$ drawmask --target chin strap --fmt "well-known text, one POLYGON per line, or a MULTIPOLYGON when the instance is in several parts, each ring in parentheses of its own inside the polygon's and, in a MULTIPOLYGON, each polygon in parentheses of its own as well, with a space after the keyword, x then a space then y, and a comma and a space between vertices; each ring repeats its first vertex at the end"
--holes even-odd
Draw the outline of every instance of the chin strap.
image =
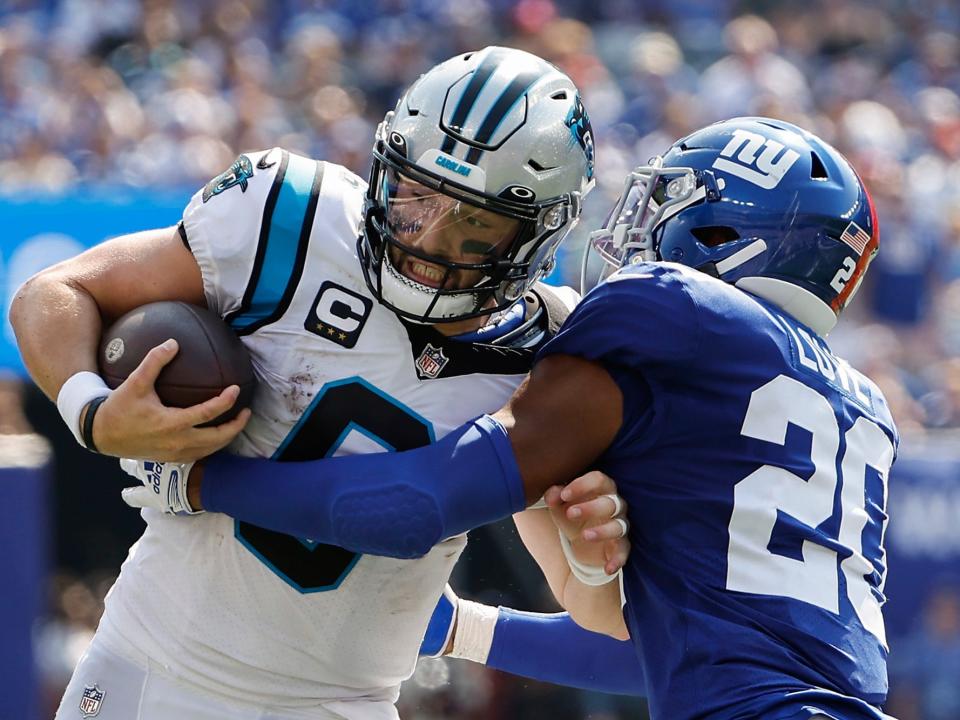
POLYGON ((380 300, 389 307, 415 322, 431 324, 441 319, 470 314, 477 306, 480 300, 476 293, 464 292, 455 296, 438 296, 435 290, 406 277, 394 266, 386 252, 379 268, 380 300))
POLYGON ((474 331, 454 336, 453 339, 459 342, 504 345, 511 345, 509 338, 515 336, 517 330, 525 328, 530 314, 527 310, 526 303, 522 300, 518 300, 506 310, 492 314, 488 322, 478 329, 474 331))

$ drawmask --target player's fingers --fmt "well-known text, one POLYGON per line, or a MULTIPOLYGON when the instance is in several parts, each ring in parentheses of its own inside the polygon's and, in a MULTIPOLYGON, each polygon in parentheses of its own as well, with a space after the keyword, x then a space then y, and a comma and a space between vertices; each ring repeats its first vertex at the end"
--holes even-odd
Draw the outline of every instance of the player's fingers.
POLYGON ((191 430, 192 447, 188 449, 189 460, 195 460, 210 454, 224 447, 232 441, 235 436, 241 432, 251 417, 251 412, 249 408, 244 408, 234 419, 213 427, 195 428, 191 430))
POLYGON ((543 499, 548 508, 553 509, 559 509, 563 503, 561 496, 562 487, 558 485, 549 488, 543 495, 543 499))
POLYGON ((229 410, 235 403, 239 394, 239 385, 230 385, 215 397, 193 406, 177 411, 177 422, 185 427, 192 427, 203 424, 215 419, 229 410))
POLYGON ((605 520, 622 515, 625 505, 620 497, 615 494, 605 494, 593 499, 571 505, 566 512, 567 517, 572 520, 605 520))
POLYGON ((600 495, 616 492, 616 485, 610 477, 599 471, 591 471, 571 481, 562 489, 561 496, 565 503, 576 503, 591 499, 600 495))
POLYGON ((629 531, 629 524, 624 518, 613 518, 606 522, 584 529, 581 534, 584 540, 590 542, 602 541, 626 537, 629 531))
POLYGON ((235 418, 211 429, 218 430, 221 436, 217 439, 225 444, 229 442, 242 431, 252 416, 252 410, 248 408, 244 408, 235 418))
POLYGON ((605 546, 605 554, 607 559, 604 566, 605 572, 609 575, 614 574, 625 566, 629 556, 630 548, 630 542, 625 538, 620 538, 613 540, 609 540, 605 546))
POLYGON ((140 394, 147 394, 154 391, 154 384, 161 371, 177 354, 179 347, 177 341, 171 338, 150 350, 138 366, 128 377, 125 384, 129 384, 140 394))
POLYGON ((236 417, 226 422, 210 428, 203 428, 215 431, 212 436, 218 440, 227 439, 228 441, 238 434, 246 425, 252 415, 251 408, 245 408, 240 411, 236 417))

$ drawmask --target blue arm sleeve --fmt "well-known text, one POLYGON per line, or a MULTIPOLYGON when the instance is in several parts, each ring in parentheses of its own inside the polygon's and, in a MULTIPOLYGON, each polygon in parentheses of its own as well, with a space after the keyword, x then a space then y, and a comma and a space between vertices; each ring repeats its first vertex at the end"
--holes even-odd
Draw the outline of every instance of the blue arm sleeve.
POLYGON ((440 540, 506 517, 526 507, 523 484, 505 428, 490 416, 483 416, 452 431, 437 443, 401 453, 381 453, 278 464, 267 459, 243 458, 222 453, 206 461, 200 497, 206 510, 220 512, 268 529, 359 552, 401 558, 420 557, 440 540))
POLYGON ((568 686, 616 694, 645 696, 645 677, 632 641, 621 641, 580 628, 566 613, 544 615, 500 608, 492 645, 487 661, 487 666, 528 678, 568 686))

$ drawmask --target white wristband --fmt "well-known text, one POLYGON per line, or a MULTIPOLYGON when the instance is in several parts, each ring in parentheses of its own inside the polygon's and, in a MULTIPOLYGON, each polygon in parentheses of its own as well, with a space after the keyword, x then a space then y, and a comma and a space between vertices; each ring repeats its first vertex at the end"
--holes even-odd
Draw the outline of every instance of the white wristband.
POLYGON ((83 441, 80 424, 80 417, 83 410, 93 399, 109 395, 112 391, 98 374, 88 371, 81 371, 71 376, 62 386, 57 397, 57 407, 64 421, 80 445, 86 447, 83 441))
POLYGON ((482 664, 486 663, 492 644, 496 625, 500 609, 475 602, 461 599, 458 601, 457 616, 457 625, 452 649, 450 653, 451 657, 467 659, 482 664))
POLYGON ((609 576, 602 567, 587 565, 580 562, 575 556, 570 542, 563 532, 558 530, 562 550, 573 575, 582 583, 589 586, 602 586, 617 579, 619 572, 609 576))

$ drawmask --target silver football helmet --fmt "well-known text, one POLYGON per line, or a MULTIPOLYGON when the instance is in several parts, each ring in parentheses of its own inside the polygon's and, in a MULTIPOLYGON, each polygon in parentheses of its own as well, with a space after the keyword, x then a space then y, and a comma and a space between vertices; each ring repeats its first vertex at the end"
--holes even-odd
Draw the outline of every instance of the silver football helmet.
POLYGON ((425 323, 449 322, 485 315, 507 307, 553 267, 557 245, 576 224, 584 197, 593 186, 593 139, 589 120, 574 83, 554 66, 535 56, 512 48, 490 47, 450 59, 426 72, 405 93, 377 130, 363 227, 358 247, 366 281, 373 295, 403 318, 425 323))

